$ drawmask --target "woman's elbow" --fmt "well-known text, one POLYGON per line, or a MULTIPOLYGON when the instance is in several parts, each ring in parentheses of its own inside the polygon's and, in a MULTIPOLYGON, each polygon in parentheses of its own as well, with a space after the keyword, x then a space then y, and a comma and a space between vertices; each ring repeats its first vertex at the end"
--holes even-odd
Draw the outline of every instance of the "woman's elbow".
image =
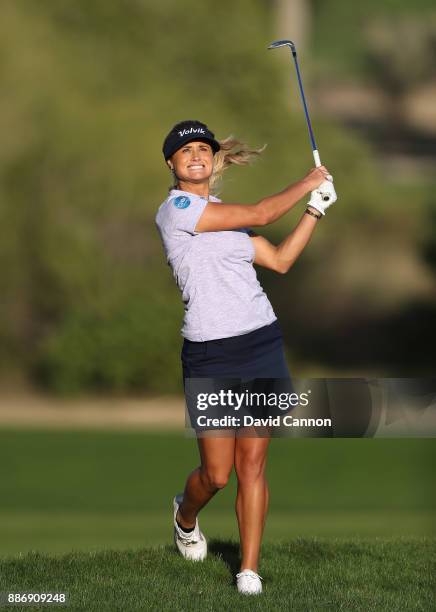
POLYGON ((254 205, 255 217, 251 225, 259 227, 269 225, 267 224, 271 223, 270 213, 261 202, 254 205))
POLYGON ((292 264, 287 262, 279 261, 278 261, 275 268, 276 272, 280 273, 281 274, 286 274, 289 270, 292 264))

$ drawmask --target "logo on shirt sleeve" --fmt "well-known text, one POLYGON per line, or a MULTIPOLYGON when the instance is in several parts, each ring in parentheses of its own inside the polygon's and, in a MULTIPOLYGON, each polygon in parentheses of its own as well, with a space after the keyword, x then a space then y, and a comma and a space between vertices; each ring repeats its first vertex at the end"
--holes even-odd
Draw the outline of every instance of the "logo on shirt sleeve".
POLYGON ((179 209, 183 209, 188 208, 191 202, 190 198, 186 196, 177 196, 173 201, 174 206, 179 209))

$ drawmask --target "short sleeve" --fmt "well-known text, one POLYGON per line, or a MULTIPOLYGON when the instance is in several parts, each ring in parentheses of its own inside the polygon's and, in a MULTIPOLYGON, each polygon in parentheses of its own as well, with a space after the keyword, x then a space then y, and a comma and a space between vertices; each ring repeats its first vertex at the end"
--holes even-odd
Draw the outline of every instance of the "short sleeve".
POLYGON ((167 234, 171 234, 175 237, 186 237, 186 235, 194 235, 198 233, 195 228, 208 202, 206 198, 189 195, 171 196, 161 207, 156 218, 157 224, 161 231, 167 234))

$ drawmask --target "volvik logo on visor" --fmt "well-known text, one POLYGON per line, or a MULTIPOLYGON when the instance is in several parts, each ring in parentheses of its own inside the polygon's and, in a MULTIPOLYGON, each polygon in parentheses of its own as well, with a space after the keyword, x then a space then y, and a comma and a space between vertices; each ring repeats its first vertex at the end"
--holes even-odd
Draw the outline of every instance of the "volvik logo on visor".
POLYGON ((188 129, 184 129, 184 130, 178 132, 180 136, 181 137, 185 136, 183 135, 194 134, 204 134, 207 132, 202 128, 195 128, 191 127, 188 131, 188 129))

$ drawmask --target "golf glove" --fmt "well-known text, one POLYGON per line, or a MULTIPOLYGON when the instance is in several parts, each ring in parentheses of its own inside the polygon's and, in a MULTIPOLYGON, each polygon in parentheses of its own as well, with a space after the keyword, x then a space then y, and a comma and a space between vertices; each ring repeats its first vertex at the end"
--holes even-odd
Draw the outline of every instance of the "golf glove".
POLYGON ((317 189, 311 192, 311 198, 308 204, 319 211, 324 216, 327 208, 337 200, 337 197, 332 180, 325 180, 317 189))

